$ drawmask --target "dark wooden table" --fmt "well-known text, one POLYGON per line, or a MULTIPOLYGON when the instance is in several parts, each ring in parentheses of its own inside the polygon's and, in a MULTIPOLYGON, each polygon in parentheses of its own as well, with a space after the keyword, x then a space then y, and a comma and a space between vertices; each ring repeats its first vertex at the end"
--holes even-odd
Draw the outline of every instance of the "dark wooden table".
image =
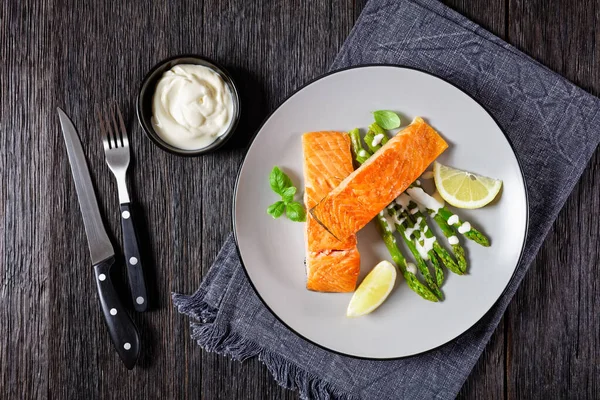
MULTIPOLYGON (((0 398, 145 398, 177 399, 298 398, 296 393, 280 388, 257 359, 240 363, 203 351, 189 339, 188 319, 180 316, 172 306, 170 292, 191 293, 197 288, 231 227, 231 199, 236 171, 248 140, 268 112, 304 82, 326 72, 364 5, 364 0, 294 1, 193 0, 172 2, 70 1, 8 1, 0 4, 0 208, 2 239, 0 243, 0 398), (120 239, 116 187, 103 160, 97 126, 92 112, 94 103, 116 99, 129 117, 133 146, 133 195, 145 217, 146 261, 157 299, 154 311, 134 317, 147 342, 138 368, 128 373, 113 351, 99 309, 78 205, 55 110, 58 105, 65 108, 78 126, 109 231, 120 239), (149 143, 134 120, 133 103, 141 78, 158 60, 180 53, 197 53, 229 67, 241 87, 244 111, 237 138, 217 154, 188 159, 168 155, 149 143)), ((598 398, 600 392, 600 293, 598 265, 599 249, 599 158, 597 153, 569 200, 487 348, 461 392, 459 398, 598 398)), ((600 1, 451 0, 446 3, 590 92, 600 94, 600 1)))

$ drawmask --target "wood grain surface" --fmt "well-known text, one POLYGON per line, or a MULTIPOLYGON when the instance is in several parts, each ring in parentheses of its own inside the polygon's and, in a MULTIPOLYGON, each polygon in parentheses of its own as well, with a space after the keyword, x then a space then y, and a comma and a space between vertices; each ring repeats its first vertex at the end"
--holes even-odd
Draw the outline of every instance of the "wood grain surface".
MULTIPOLYGON (((171 2, 148 2, 23 0, 0 3, 0 363, 0 398, 107 399, 296 399, 297 393, 279 388, 263 365, 254 359, 240 363, 203 351, 189 339, 188 319, 178 314, 170 301, 170 292, 192 293, 198 286, 231 228, 231 199, 236 172, 249 139, 268 112, 306 81, 326 72, 364 5, 366 0, 298 1, 186 0, 171 2), (128 117, 134 160, 130 176, 132 197, 142 218, 141 241, 153 299, 153 312, 132 315, 144 334, 144 350, 138 367, 127 373, 111 346, 98 305, 82 221, 55 110, 63 106, 78 127, 109 234, 116 243, 120 240, 116 185, 103 159, 93 106, 108 101, 117 101, 128 117), (180 158, 163 152, 146 139, 134 118, 134 100, 142 77, 157 61, 182 52, 206 56, 229 69, 240 86, 244 114, 236 138, 218 153, 197 158, 180 158)), ((468 399, 598 398, 600 391, 600 332, 599 227, 600 157, 596 154, 558 219, 490 343, 458 396, 468 399)), ((600 1, 450 0, 445 3, 595 95, 600 95, 600 1)), ((115 271, 115 279, 122 281, 124 271, 115 271)))

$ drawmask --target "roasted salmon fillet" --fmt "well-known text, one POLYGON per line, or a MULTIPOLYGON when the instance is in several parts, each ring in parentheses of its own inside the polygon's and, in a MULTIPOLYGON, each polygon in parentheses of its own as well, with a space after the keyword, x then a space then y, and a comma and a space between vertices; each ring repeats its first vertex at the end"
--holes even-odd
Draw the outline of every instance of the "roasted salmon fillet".
POLYGON ((363 227, 419 177, 425 170, 448 146, 442 137, 420 117, 416 117, 412 123, 392 138, 360 167, 348 176, 315 206, 310 211, 311 216, 336 238, 343 240, 352 236, 363 227))
POLYGON ((322 292, 351 292, 355 290, 360 268, 360 255, 356 246, 348 250, 325 252, 308 252, 306 260, 308 277, 307 282, 307 289, 322 292))
MULTIPOLYGON (((360 268, 360 256, 356 246, 356 235, 349 235, 343 240, 339 240, 328 232, 308 214, 306 226, 306 251, 307 289, 326 292, 349 292, 354 291, 360 268)), ((305 133, 302 138, 304 158, 304 169, 305 191, 304 199, 307 209, 311 209, 332 190, 340 184, 353 170, 350 137, 342 132, 325 131, 305 133)))

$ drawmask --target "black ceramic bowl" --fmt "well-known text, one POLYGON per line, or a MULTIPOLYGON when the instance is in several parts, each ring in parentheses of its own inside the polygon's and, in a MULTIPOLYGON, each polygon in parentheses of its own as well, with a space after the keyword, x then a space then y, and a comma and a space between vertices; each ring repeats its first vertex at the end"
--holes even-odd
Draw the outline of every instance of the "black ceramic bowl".
POLYGON ((154 66, 146 76, 143 81, 137 99, 137 115, 139 122, 146 134, 157 146, 166 151, 181 156, 197 156, 211 152, 222 146, 234 133, 240 118, 241 107, 237 89, 229 73, 223 68, 203 58, 192 55, 182 55, 167 59, 154 66), (179 64, 194 64, 207 67, 219 74, 231 92, 233 103, 233 115, 228 129, 212 143, 209 146, 194 150, 180 149, 164 141, 154 130, 152 124, 152 99, 158 82, 166 71, 179 64))

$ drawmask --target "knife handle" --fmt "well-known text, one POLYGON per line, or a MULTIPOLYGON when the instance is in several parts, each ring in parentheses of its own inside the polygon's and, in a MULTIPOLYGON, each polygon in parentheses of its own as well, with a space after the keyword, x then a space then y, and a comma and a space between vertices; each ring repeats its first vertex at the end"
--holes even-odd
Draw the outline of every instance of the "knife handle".
POLYGON ((146 311, 148 304, 147 293, 142 265, 136 232, 133 220, 133 214, 131 208, 131 203, 124 203, 120 205, 122 229, 124 246, 124 251, 126 262, 129 286, 135 310, 139 312, 146 311))
POLYGON ((112 257, 95 265, 94 266, 97 288, 102 310, 104 315, 111 339, 119 356, 127 368, 130 370, 135 366, 140 350, 140 339, 136 327, 120 301, 113 285, 110 275, 110 269, 114 262, 114 257, 112 257))

